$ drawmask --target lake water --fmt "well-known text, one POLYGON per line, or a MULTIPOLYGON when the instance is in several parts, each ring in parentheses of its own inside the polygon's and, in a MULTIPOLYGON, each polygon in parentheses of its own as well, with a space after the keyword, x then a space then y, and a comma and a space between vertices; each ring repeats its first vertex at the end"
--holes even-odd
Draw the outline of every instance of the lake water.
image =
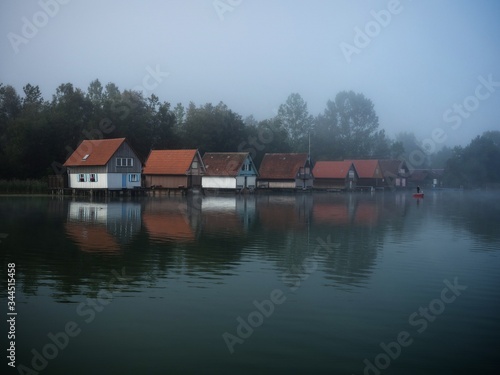
POLYGON ((7 284, 9 263, 15 263, 15 363, 19 372, 9 366, 4 354, 1 373, 44 374, 486 374, 496 374, 500 344, 500 193, 427 190, 424 200, 415 200, 410 192, 343 194, 325 193, 285 195, 166 197, 97 201, 44 197, 0 197, 1 303, 4 312, 2 342, 6 345, 9 324, 7 284))

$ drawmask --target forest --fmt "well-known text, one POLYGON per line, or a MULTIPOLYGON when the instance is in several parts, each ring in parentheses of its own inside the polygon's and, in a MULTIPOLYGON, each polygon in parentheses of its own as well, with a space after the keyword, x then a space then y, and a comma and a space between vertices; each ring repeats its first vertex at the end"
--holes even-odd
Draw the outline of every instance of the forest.
POLYGON ((250 152, 258 167, 265 152, 307 152, 310 146, 312 160, 337 160, 359 158, 395 158, 408 160, 410 152, 418 149, 423 158, 414 168, 445 168, 445 184, 449 186, 479 186, 500 182, 500 131, 489 131, 474 139, 465 147, 444 148, 432 154, 427 153, 412 132, 402 132, 392 140, 381 127, 372 101, 359 92, 343 91, 327 102, 324 111, 316 116, 309 113, 306 101, 297 93, 291 93, 273 117, 258 121, 252 115, 244 118, 223 103, 198 105, 192 102, 185 106, 179 102, 174 106, 153 94, 148 97, 137 91, 120 89, 113 82, 104 85, 96 78, 85 91, 68 83, 60 84, 50 100, 46 100, 39 87, 28 84, 23 87, 23 93, 18 93, 12 86, 0 84, 0 180, 44 179, 50 175, 64 173, 63 163, 82 140, 125 137, 144 161, 152 149, 198 148, 202 152, 250 152))

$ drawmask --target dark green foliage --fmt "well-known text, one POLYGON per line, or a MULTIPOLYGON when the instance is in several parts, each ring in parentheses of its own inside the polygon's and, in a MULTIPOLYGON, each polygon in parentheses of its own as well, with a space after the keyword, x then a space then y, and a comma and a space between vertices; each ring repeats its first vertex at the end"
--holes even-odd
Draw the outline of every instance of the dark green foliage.
POLYGON ((399 151, 398 147, 393 148, 392 141, 387 138, 384 130, 379 130, 379 124, 373 103, 362 94, 358 94, 351 91, 344 91, 337 94, 334 101, 328 100, 325 111, 316 118, 313 137, 314 150, 313 154, 316 160, 337 160, 359 158, 390 158, 392 154, 399 151))
POLYGON ((473 139, 470 144, 463 148, 459 146, 454 148, 451 157, 446 164, 444 179, 445 184, 456 187, 461 186, 468 188, 485 187, 489 184, 500 184, 500 131, 489 131, 473 139))
MULTIPOLYGON (((210 103, 198 106, 191 102, 186 108, 180 102, 173 108, 169 102, 163 102, 155 95, 145 96, 140 92, 120 89, 113 83, 103 85, 97 80, 93 80, 85 92, 69 83, 60 84, 50 101, 44 100, 39 87, 28 84, 23 88, 23 95, 19 95, 13 87, 0 84, 0 179, 41 179, 48 175, 64 173, 63 163, 83 140, 126 137, 133 149, 145 160, 152 149, 198 148, 202 152, 250 152, 258 167, 265 153, 288 152, 308 152, 310 142, 313 160, 336 160, 350 158, 399 158, 419 145, 413 135, 401 134, 397 143, 387 137, 384 130, 379 128, 379 122, 372 102, 361 94, 344 91, 328 102, 323 113, 315 117, 309 114, 306 103, 298 93, 292 93, 280 107, 275 117, 258 121, 252 115, 244 119, 221 102, 215 106, 210 103)), ((474 140, 466 149, 456 148, 448 164, 448 180, 454 184, 498 182, 500 170, 498 146, 500 142, 500 132, 490 132, 474 140)), ((435 164, 443 165, 450 155, 451 150, 433 155, 435 164)), ((20 185, 17 180, 13 186, 20 185)))

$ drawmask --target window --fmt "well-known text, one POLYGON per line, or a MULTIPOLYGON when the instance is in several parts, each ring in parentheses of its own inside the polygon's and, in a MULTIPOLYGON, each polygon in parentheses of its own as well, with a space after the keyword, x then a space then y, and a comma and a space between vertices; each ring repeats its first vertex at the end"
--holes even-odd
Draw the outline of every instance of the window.
POLYGON ((90 182, 97 182, 97 174, 93 173, 91 173, 90 176, 90 182))
POLYGON ((192 163, 192 169, 197 169, 198 167, 198 161, 194 160, 192 163))
POLYGON ((119 167, 132 167, 133 165, 133 158, 116 158, 116 166, 119 167))
POLYGON ((251 161, 249 161, 247 160, 243 166, 242 170, 245 171, 252 171, 252 165, 251 161))
POLYGON ((141 175, 137 174, 129 174, 129 182, 139 182, 139 176, 141 175))
POLYGON ((85 174, 79 174, 79 178, 78 181, 81 182, 85 182, 85 174))

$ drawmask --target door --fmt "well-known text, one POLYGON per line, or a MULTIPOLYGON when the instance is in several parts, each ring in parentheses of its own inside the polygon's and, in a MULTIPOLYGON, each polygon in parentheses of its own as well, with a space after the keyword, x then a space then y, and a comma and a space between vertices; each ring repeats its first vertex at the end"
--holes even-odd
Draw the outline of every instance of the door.
POLYGON ((122 176, 122 187, 124 190, 127 186, 127 174, 123 173, 122 176))

